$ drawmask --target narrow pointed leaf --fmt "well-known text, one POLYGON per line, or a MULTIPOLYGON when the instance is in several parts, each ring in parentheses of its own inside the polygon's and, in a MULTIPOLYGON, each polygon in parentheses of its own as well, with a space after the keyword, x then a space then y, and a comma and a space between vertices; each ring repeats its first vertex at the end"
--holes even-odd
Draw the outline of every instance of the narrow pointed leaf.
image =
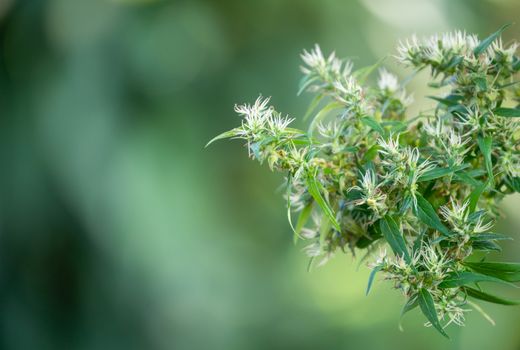
POLYGON ((205 146, 205 148, 207 147, 216 141, 222 139, 229 138, 233 137, 237 135, 237 129, 233 129, 220 134, 215 137, 208 142, 205 146))
POLYGON ((328 104, 319 111, 314 118, 310 124, 308 131, 309 136, 312 136, 313 130, 317 127, 318 123, 322 121, 328 114, 330 112, 335 109, 339 109, 343 107, 344 106, 340 103, 335 101, 328 104))
POLYGON ((462 165, 458 166, 443 168, 435 168, 426 172, 418 178, 418 182, 428 181, 439 178, 466 168, 468 166, 466 165, 462 165))
POLYGON ((503 305, 520 305, 520 301, 512 300, 510 300, 490 294, 481 291, 473 288, 467 287, 463 288, 469 296, 474 298, 492 303, 503 305))
POLYGON ((334 227, 337 231, 341 231, 340 226, 336 219, 335 214, 321 194, 320 187, 317 182, 314 176, 309 176, 307 179, 308 190, 310 194, 323 211, 325 215, 330 221, 334 227))
POLYGON ((402 322, 404 315, 414 309, 418 306, 419 306, 418 297, 419 296, 415 295, 409 298, 403 307, 401 311, 399 321, 399 325, 398 325, 400 330, 403 331, 402 322))
POLYGON ((305 122, 311 114, 312 114, 324 96, 323 94, 320 94, 315 96, 309 105, 303 119, 305 122))
POLYGON ((486 282, 493 282, 511 285, 500 279, 492 276, 485 275, 480 273, 464 271, 465 272, 454 272, 449 274, 439 285, 440 288, 454 288, 466 285, 471 283, 486 282))
POLYGON ((493 111, 493 112, 496 116, 497 115, 505 117, 520 117, 520 108, 498 108, 493 111))
POLYGON ((496 233, 492 233, 490 232, 488 233, 481 233, 473 235, 470 239, 473 241, 479 241, 498 240, 513 240, 512 237, 496 233))
POLYGON ((444 97, 445 98, 434 96, 426 96, 429 98, 449 107, 451 106, 455 106, 459 104, 458 102, 464 98, 463 96, 459 95, 451 95, 444 97))
POLYGON ((432 325, 434 327, 444 336, 449 339, 449 336, 447 335, 439 321, 434 302, 432 297, 430 293, 426 289, 422 288, 419 292, 418 297, 418 302, 421 310, 428 320, 432 325))
POLYGON ((416 216, 424 223, 430 227, 440 232, 446 236, 451 236, 452 234, 448 228, 442 223, 436 212, 430 203, 423 197, 418 193, 416 194, 417 202, 416 216))
POLYGON ((301 95, 313 82, 317 80, 317 78, 316 77, 312 77, 305 75, 301 80, 299 84, 299 89, 297 93, 297 96, 301 95))
POLYGON ((520 263, 512 263, 490 262, 465 262, 464 265, 470 268, 470 269, 479 273, 495 277, 508 282, 520 282, 520 263))
POLYGON ((510 26, 510 24, 507 24, 503 26, 498 30, 483 40, 475 47, 474 52, 473 50, 475 56, 478 56, 484 52, 493 42, 493 41, 497 39, 506 28, 510 26))
POLYGON ((361 84, 369 77, 371 73, 375 71, 382 63, 386 58, 387 57, 384 57, 380 59, 375 63, 369 66, 364 67, 360 69, 359 69, 352 73, 353 77, 361 84))
POLYGON ((372 285, 376 274, 382 269, 382 266, 378 265, 373 268, 369 276, 368 283, 366 291, 366 295, 368 295, 370 291, 372 285))
POLYGON ((484 183, 482 183, 475 188, 471 193, 468 198, 469 202, 469 206, 468 207, 469 213, 472 213, 476 210, 480 197, 484 191, 488 186, 488 182, 487 181, 484 183))
POLYGON ((492 144, 492 139, 490 136, 484 137, 479 136, 477 140, 480 150, 484 157, 484 160, 490 183, 492 186, 494 179, 493 171, 492 169, 493 167, 491 158, 492 144))
POLYGON ((294 235, 294 242, 296 243, 297 239, 300 238, 301 232, 311 215, 313 206, 313 202, 311 201, 303 208, 300 214, 296 223, 294 235))
POLYGON ((394 253, 404 258, 406 262, 410 263, 410 256, 407 248, 406 243, 400 229, 395 221, 393 217, 386 215, 380 222, 380 228, 383 235, 391 247, 394 253))
POLYGON ((498 244, 493 241, 472 241, 472 246, 474 250, 487 251, 495 251, 500 252, 503 250, 502 249, 498 244))
POLYGON ((364 117, 360 120, 367 126, 377 132, 381 135, 385 135, 386 133, 384 129, 374 118, 367 116, 364 117))

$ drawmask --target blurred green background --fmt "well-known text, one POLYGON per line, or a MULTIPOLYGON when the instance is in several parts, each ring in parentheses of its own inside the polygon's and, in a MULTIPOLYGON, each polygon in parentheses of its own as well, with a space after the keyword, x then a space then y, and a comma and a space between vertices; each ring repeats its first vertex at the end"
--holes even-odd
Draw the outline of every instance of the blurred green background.
MULTIPOLYGON (((270 97, 279 110, 301 117, 311 97, 296 97, 301 50, 319 42, 325 51, 336 49, 340 56, 350 57, 358 67, 370 64, 392 51, 399 38, 459 28, 485 36, 502 25, 520 19, 519 0, 372 0, 230 1, 60 0, 0 0, 0 349, 272 349, 520 349, 520 308, 483 305, 498 323, 494 328, 475 312, 469 314, 466 328, 448 330, 455 340, 448 342, 421 324, 425 321, 417 311, 404 319, 404 334, 396 326, 403 298, 380 280, 367 298, 364 293, 369 269, 343 254, 324 267, 306 273, 307 260, 299 246, 294 247, 281 194, 275 190, 284 178, 249 160, 240 142, 220 142, 205 150, 204 143, 217 134, 240 123, 233 111, 234 103, 254 100, 260 93, 270 97)), ((506 200, 500 231, 515 236, 520 227, 519 196, 506 200)), ((519 260, 519 239, 506 245, 504 260, 519 260)), ((426 104, 420 80, 413 86, 418 106, 426 104)), ((520 38, 519 23, 505 32, 505 39, 520 38)))

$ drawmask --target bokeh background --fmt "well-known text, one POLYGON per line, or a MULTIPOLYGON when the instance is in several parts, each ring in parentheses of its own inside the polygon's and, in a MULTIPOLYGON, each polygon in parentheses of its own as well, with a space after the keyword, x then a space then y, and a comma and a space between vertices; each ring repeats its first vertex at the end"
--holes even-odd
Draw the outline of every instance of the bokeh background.
MULTIPOLYGON (((301 117, 311 97, 296 97, 300 51, 316 43, 354 61, 360 68, 393 51, 399 38, 460 28, 485 37, 503 24, 520 20, 519 0, 358 0, 249 1, 245 0, 184 1, 136 0, 0 0, 0 349, 308 349, 520 349, 520 308, 483 305, 498 323, 494 328, 477 314, 470 313, 466 328, 449 330, 455 340, 448 342, 424 326, 419 311, 406 316, 402 333, 396 325, 403 300, 387 283, 378 281, 369 297, 364 294, 369 269, 343 254, 324 267, 306 272, 307 261, 299 245, 294 247, 281 194, 275 190, 284 178, 249 160, 240 142, 221 142, 205 150, 204 145, 211 137, 240 123, 233 111, 234 103, 254 100, 261 93, 270 97, 279 110, 301 117)), ((501 232, 516 236, 520 228, 519 196, 504 202, 504 218, 499 225, 501 232)), ((504 260, 519 260, 520 242, 507 243, 504 260)), ((420 76, 414 86, 417 108, 427 105, 420 76)), ((520 38, 518 23, 504 34, 505 39, 520 38)))

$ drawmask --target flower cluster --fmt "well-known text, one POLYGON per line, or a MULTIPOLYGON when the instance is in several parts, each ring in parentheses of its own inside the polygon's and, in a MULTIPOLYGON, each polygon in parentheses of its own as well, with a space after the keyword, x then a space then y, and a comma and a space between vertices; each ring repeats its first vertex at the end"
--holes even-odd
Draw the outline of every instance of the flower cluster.
POLYGON ((510 305, 516 303, 488 293, 473 285, 480 282, 512 283, 520 281, 520 264, 481 261, 475 261, 475 254, 501 250, 497 242, 508 237, 492 232, 494 222, 500 213, 498 205, 502 197, 520 190, 520 87, 514 83, 520 66, 516 42, 505 46, 500 37, 505 27, 485 39, 459 31, 437 35, 421 40, 414 36, 400 44, 397 50, 398 61, 417 70, 429 68, 433 74, 429 87, 442 89, 448 93, 432 97, 437 107, 411 117, 406 109, 413 101, 397 77, 377 64, 354 71, 351 62, 340 59, 333 53, 326 58, 318 46, 302 55, 304 76, 299 90, 317 94, 307 114, 315 116, 306 132, 288 127, 293 119, 283 116, 269 105, 269 99, 260 98, 252 105, 235 106, 235 111, 243 117, 242 125, 215 138, 237 138, 245 140, 251 157, 269 163, 270 168, 287 174, 287 206, 289 219, 296 238, 308 242, 304 250, 312 260, 324 265, 336 252, 367 250, 369 258, 380 246, 385 253, 373 259, 369 288, 378 272, 405 296, 406 302, 403 313, 419 307, 427 319, 427 324, 447 336, 444 328, 450 324, 463 325, 467 310, 483 311, 472 299, 510 305), (380 68, 376 84, 367 84, 370 74, 380 68), (293 226, 291 216, 299 211, 298 221, 293 226), (391 254, 386 254, 386 245, 391 249, 391 254))

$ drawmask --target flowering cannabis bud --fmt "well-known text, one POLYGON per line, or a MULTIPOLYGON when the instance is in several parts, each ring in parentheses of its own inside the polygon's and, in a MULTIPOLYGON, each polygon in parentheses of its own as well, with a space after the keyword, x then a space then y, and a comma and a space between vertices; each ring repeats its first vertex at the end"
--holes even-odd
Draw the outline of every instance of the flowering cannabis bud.
POLYGON ((384 249, 382 255, 373 258, 367 294, 378 271, 406 297, 403 314, 417 307, 426 315, 427 324, 446 336, 445 327, 450 324, 463 325, 466 311, 475 309, 490 319, 472 299, 506 305, 519 303, 484 292, 477 284, 481 282, 511 283, 520 282, 520 263, 485 262, 474 255, 501 250, 497 242, 509 238, 491 231, 499 212, 498 204, 504 196, 520 191, 520 90, 514 78, 520 69, 520 59, 516 54, 517 44, 504 45, 500 36, 505 27, 483 40, 464 32, 447 33, 420 40, 415 36, 401 43, 396 57, 402 63, 416 70, 430 68, 432 75, 431 87, 447 90, 447 95, 431 97, 437 104, 435 109, 410 118, 405 108, 413 102, 396 76, 381 68, 376 87, 365 83, 378 64, 353 71, 352 63, 340 59, 333 53, 326 58, 318 46, 302 55, 304 76, 299 90, 317 94, 307 114, 315 114, 307 132, 288 127, 294 119, 282 115, 269 105, 269 98, 259 97, 254 104, 236 106, 235 111, 243 117, 242 125, 212 139, 237 138, 245 140, 250 157, 269 164, 270 168, 287 174, 287 204, 289 221, 296 238, 309 242, 304 251, 321 265, 338 252, 367 250, 370 256, 379 247, 384 249), (292 224, 291 217, 294 212, 300 212, 296 225, 292 224), (393 253, 385 253, 387 244, 393 253))

